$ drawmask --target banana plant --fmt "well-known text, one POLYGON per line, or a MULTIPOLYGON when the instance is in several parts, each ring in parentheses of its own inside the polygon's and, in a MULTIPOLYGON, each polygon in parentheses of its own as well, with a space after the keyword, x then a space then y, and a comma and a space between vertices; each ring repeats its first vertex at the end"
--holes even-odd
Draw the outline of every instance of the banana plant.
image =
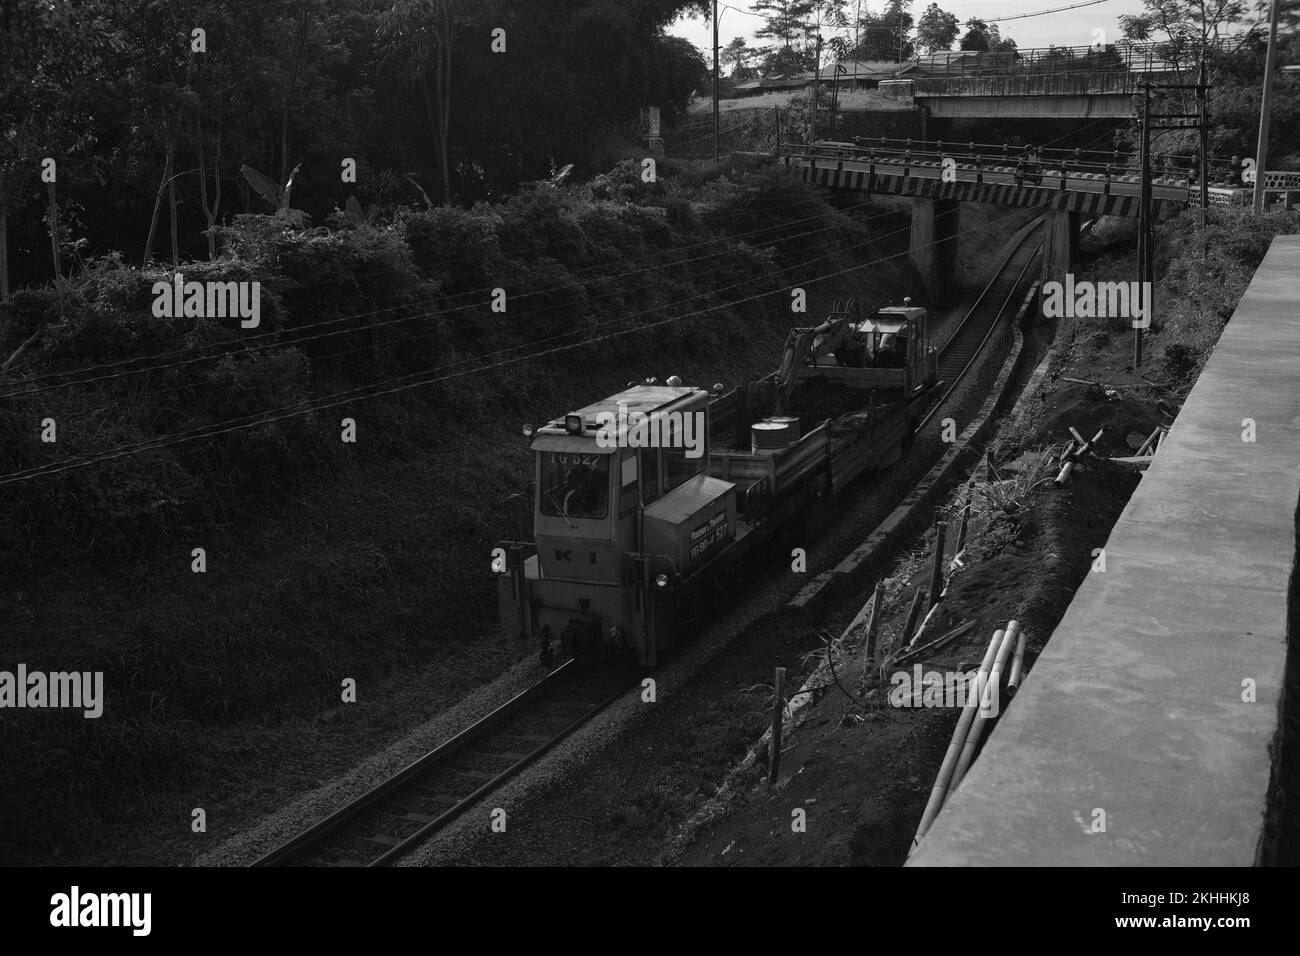
POLYGON ((295 228, 306 228, 310 223, 311 217, 304 211, 290 207, 291 190, 301 166, 295 166, 290 175, 286 184, 282 187, 273 180, 245 164, 240 166, 240 172, 255 192, 276 208, 276 216, 283 219, 295 228))
POLYGON ((372 203, 365 211, 355 197, 349 197, 346 201, 342 217, 353 229, 373 232, 380 213, 379 207, 372 203))

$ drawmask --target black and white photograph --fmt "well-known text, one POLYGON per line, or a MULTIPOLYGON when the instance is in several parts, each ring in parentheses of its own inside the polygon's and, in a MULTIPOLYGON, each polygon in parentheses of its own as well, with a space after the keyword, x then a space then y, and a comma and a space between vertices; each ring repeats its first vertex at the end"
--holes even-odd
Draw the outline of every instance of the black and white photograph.
MULTIPOLYGON (((1230 943, 1281 918, 1262 913, 1276 869, 1300 864, 1300 626, 1300 0, 121 0, 0 0, 0 866, 25 903, 0 891, 0 923, 84 938, 201 940, 185 909, 187 886, 257 909, 275 893, 315 894, 322 915, 387 886, 425 894, 455 871, 560 871, 517 883, 522 898, 605 896, 582 872, 646 870, 655 910, 725 886, 691 882, 702 867, 735 870, 731 911, 759 901, 753 870, 898 869, 833 885, 923 929, 941 897, 1001 937, 1050 914, 1108 938, 1172 928, 1230 943), (951 881, 958 868, 1002 868, 978 898, 951 881), (391 868, 383 882, 328 868, 391 868)), ((789 907, 800 885, 770 872, 762 885, 789 907)))

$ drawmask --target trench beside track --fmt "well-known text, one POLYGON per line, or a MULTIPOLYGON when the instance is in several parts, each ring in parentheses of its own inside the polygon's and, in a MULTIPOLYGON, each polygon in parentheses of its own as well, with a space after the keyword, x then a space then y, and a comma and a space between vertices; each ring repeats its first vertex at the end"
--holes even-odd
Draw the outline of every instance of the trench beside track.
POLYGON ((252 866, 379 866, 391 864, 523 770, 636 685, 628 670, 582 664, 570 660, 506 703, 394 775, 255 861, 252 866))
POLYGON ((1022 289, 1025 277, 1044 244, 1043 227, 1045 217, 1041 216, 1020 237, 999 266, 993 278, 986 286, 975 303, 939 348, 938 365, 938 378, 945 386, 943 393, 933 404, 928 412, 914 428, 914 433, 918 435, 942 407, 977 363, 978 358, 1007 310, 1015 306, 1017 292, 1022 289))

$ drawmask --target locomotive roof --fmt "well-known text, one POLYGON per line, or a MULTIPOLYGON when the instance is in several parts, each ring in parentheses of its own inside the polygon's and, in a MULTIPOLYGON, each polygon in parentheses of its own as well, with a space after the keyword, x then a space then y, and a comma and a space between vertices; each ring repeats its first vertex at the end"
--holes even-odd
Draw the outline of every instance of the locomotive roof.
MULTIPOLYGON (((639 412, 647 415, 655 411, 665 411, 701 390, 685 386, 637 385, 581 409, 572 414, 580 414, 585 422, 594 419, 602 412, 618 413, 624 411, 629 414, 639 412)), ((563 419, 558 423, 563 427, 563 419)))
POLYGON ((703 398, 708 394, 701 389, 683 386, 640 385, 630 387, 603 400, 591 404, 568 414, 581 416, 584 428, 582 434, 568 434, 565 425, 565 416, 555 419, 537 431, 531 447, 535 450, 597 453, 606 449, 599 449, 594 443, 595 434, 592 430, 597 424, 601 412, 616 416, 622 412, 631 418, 676 410, 689 405, 692 398, 703 398))

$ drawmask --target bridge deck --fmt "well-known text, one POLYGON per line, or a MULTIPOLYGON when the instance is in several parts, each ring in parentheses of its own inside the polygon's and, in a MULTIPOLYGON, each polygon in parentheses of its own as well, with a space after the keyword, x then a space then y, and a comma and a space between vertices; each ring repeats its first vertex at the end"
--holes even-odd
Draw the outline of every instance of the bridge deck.
POLYGON ((1289 589, 1295 564, 1300 473, 1300 340, 1297 334, 1296 275, 1300 273, 1300 235, 1275 240, 1173 428, 1105 544, 1106 571, 1089 575, 985 748, 913 857, 909 865, 1251 865, 1259 856, 1271 770, 1270 747, 1278 735, 1288 633, 1289 589), (1255 420, 1257 442, 1243 443, 1243 418, 1255 420), (1106 811, 1106 832, 1092 832, 1096 808, 1106 811), (1254 681, 1257 702, 1243 702, 1243 681, 1254 681))

